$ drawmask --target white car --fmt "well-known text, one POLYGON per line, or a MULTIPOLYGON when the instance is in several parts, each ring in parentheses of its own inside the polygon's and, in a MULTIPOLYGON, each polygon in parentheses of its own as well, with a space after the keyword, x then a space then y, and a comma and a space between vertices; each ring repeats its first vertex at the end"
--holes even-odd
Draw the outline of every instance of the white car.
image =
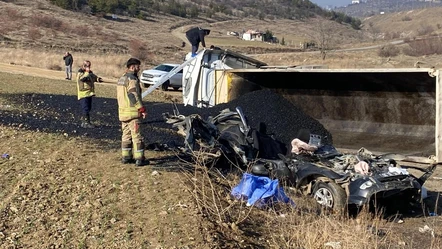
MULTIPOLYGON (((146 70, 143 71, 140 78, 141 83, 147 88, 151 85, 153 85, 159 81, 162 77, 175 68, 179 66, 179 64, 171 64, 167 63, 165 64, 161 64, 152 69, 146 70)), ((162 90, 167 91, 169 87, 171 87, 175 90, 178 90, 181 86, 182 88, 182 82, 183 70, 181 70, 164 83, 161 85, 162 90)))

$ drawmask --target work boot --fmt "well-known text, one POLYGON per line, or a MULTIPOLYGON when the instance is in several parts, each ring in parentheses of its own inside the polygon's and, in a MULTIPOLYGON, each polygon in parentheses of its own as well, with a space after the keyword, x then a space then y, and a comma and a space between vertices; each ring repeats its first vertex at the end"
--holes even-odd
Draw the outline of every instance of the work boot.
POLYGON ((123 157, 121 161, 123 164, 131 164, 135 163, 135 160, 132 158, 127 157, 123 157))
POLYGON ((144 158, 142 159, 137 159, 135 163, 136 166, 139 167, 149 165, 150 162, 146 159, 144 158))

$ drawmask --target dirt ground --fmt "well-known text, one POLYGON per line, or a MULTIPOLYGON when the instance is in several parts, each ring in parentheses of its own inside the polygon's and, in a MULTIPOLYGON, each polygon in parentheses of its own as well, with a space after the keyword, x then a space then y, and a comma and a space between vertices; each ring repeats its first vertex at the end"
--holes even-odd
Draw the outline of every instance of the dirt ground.
MULTIPOLYGON (((216 222, 201 209, 195 198, 195 190, 189 182, 203 179, 185 172, 190 165, 178 159, 174 152, 148 151, 146 156, 151 159, 152 166, 138 168, 120 163, 119 140, 119 123, 116 117, 115 87, 110 83, 97 86, 98 97, 94 100, 93 121, 99 128, 87 130, 78 127, 78 104, 76 99, 74 82, 64 80, 63 72, 0 64, 0 154, 9 154, 9 159, 0 159, 0 248, 295 248, 291 245, 303 245, 296 248, 331 248, 313 243, 284 244, 277 240, 279 234, 274 234, 265 227, 260 217, 267 212, 262 212, 255 216, 245 209, 240 212, 248 212, 239 228, 232 223, 216 222)), ((442 170, 440 166, 425 185, 428 190, 428 207, 439 216, 428 216, 426 212, 419 212, 402 217, 403 223, 393 222, 382 223, 382 228, 388 232, 385 238, 368 237, 372 244, 363 244, 363 248, 441 248, 442 206, 439 197, 442 190, 442 170)), ((158 133, 166 129, 156 120, 149 120, 146 130, 147 137, 153 142, 158 133)), ((156 90, 148 100, 150 105, 162 104, 166 95, 156 90)), ((219 189, 220 195, 229 200, 229 187, 225 186, 219 189)), ((345 221, 344 231, 353 232, 353 221, 345 221)), ((327 239, 344 240, 343 234, 327 235, 327 239)), ((349 242, 342 242, 342 248, 361 248, 349 242)), ((314 220, 325 220, 330 221, 330 217, 316 218, 312 216, 314 220)), ((180 92, 170 92, 172 96, 179 97, 180 92)), ((308 234, 318 234, 318 231, 311 230, 308 234)), ((418 171, 410 169, 411 173, 422 174, 418 171)), ((311 241, 323 241, 317 238, 311 241)))

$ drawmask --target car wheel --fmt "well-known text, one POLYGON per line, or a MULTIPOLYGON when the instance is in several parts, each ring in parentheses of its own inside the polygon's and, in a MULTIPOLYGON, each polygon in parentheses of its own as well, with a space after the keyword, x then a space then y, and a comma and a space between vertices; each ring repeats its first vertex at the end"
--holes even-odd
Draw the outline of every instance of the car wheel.
POLYGON ((173 87, 174 90, 177 91, 179 90, 179 87, 173 87))
POLYGON ((347 206, 347 196, 345 190, 337 184, 332 182, 325 183, 327 182, 318 181, 314 186, 312 194, 315 200, 322 206, 326 208, 331 209, 335 211, 341 212, 345 210, 347 206))
POLYGON ((170 83, 171 82, 167 81, 162 84, 161 89, 164 91, 168 91, 168 90, 170 83))

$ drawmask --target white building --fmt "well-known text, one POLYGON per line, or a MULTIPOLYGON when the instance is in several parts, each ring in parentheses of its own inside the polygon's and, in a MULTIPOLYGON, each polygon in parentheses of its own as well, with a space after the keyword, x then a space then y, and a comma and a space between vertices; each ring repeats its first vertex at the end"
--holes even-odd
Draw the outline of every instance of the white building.
POLYGON ((359 0, 352 0, 352 4, 358 4, 362 1, 359 0))

